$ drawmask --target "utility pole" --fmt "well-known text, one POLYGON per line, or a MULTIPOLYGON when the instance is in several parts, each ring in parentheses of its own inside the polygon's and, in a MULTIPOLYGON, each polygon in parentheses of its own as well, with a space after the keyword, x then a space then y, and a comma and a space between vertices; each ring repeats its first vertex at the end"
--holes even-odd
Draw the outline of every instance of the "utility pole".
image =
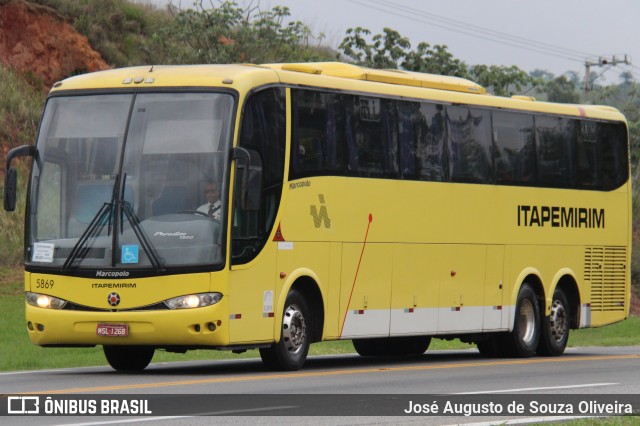
POLYGON ((631 65, 631 57, 626 54, 621 58, 614 55, 609 58, 607 57, 600 57, 595 61, 585 60, 585 75, 584 90, 585 100, 588 100, 589 96, 590 86, 590 68, 593 66, 614 66, 621 63, 631 65))

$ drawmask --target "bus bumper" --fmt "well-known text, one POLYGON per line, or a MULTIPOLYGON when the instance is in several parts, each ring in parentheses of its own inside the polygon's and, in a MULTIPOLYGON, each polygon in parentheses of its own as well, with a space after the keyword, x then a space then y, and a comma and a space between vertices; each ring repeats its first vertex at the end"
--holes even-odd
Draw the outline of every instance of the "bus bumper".
POLYGON ((149 345, 159 347, 177 346, 194 347, 221 347, 229 345, 229 335, 227 317, 222 314, 227 311, 224 301, 209 307, 179 310, 108 312, 84 312, 47 309, 26 305, 26 317, 28 334, 34 344, 42 346, 130 345, 149 345), (103 324, 114 325, 126 324, 127 336, 98 336, 98 326, 103 324))

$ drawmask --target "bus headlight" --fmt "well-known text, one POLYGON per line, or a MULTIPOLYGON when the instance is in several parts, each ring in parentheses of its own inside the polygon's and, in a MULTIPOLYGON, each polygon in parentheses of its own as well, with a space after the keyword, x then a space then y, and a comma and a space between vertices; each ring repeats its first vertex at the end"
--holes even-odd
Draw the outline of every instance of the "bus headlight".
POLYGON ((48 309, 62 309, 66 305, 67 301, 62 299, 47 295, 29 292, 26 292, 26 302, 30 305, 37 307, 48 309))
POLYGON ((217 303, 223 298, 221 293, 214 292, 212 293, 205 293, 181 296, 169 299, 164 301, 165 305, 170 309, 188 309, 209 306, 217 303))

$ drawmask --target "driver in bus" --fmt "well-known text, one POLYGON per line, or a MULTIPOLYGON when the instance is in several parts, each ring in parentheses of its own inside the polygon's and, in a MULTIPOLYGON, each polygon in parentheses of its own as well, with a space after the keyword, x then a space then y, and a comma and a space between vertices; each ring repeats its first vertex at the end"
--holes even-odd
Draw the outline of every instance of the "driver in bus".
POLYGON ((208 202, 198 207, 197 211, 204 213, 216 220, 220 220, 221 213, 220 188, 218 183, 210 180, 206 183, 205 191, 204 191, 208 202))

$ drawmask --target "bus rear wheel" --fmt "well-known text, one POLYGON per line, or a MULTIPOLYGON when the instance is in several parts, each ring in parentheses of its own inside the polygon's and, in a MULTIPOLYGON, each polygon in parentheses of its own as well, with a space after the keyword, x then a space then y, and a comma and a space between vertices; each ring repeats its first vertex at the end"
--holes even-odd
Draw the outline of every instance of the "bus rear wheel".
POLYGON ((106 358, 111 367, 118 371, 140 371, 145 369, 149 365, 154 354, 155 349, 153 347, 139 346, 118 346, 104 345, 103 350, 106 358))
POLYGON ((407 336, 405 337, 394 337, 366 339, 354 339, 352 342, 357 353, 362 356, 393 356, 420 355, 427 351, 431 341, 431 338, 427 336, 407 336))
POLYGON ((517 299, 513 331, 504 335, 502 339, 502 347, 505 351, 504 355, 525 358, 533 356, 537 349, 540 337, 540 313, 538 301, 535 293, 531 286, 525 283, 521 288, 517 299))
POLYGON ((537 354, 545 356, 558 356, 563 354, 568 342, 570 325, 569 322, 570 315, 568 302, 564 292, 560 289, 556 289, 554 293, 553 298, 550 315, 543 319, 540 341, 537 350, 537 354))
POLYGON ((262 361, 268 368, 281 371, 292 371, 300 369, 306 360, 310 344, 311 332, 311 320, 310 311, 306 302, 303 296, 295 290, 291 290, 288 294, 284 308, 280 340, 269 347, 263 348, 259 350, 262 361))

